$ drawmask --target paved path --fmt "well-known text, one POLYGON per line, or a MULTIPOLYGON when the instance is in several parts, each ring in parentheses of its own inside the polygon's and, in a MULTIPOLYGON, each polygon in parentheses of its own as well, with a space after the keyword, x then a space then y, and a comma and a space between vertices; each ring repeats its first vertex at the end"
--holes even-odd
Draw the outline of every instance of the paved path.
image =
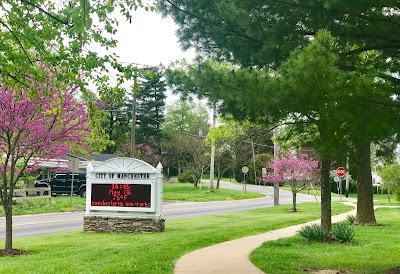
MULTIPOLYGON (((317 219, 316 221, 310 222, 268 232, 260 234, 237 239, 204 248, 187 254, 179 259, 175 266, 175 274, 255 274, 264 273, 252 264, 248 258, 250 253, 264 242, 276 240, 282 238, 293 237, 302 226, 321 222, 317 219)), ((332 222, 338 222, 346 219, 347 215, 356 215, 356 210, 354 210, 349 212, 338 215, 332 217, 332 222)))

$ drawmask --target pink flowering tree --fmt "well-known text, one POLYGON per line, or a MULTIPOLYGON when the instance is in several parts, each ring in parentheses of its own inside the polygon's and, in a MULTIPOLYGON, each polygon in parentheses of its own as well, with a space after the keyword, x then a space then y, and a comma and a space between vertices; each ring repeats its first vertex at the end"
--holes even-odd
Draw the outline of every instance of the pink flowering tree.
POLYGON ((72 87, 61 90, 56 88, 55 76, 51 74, 47 68, 43 67, 45 78, 41 83, 31 80, 29 87, 16 89, 10 86, 0 85, 0 196, 6 219, 6 232, 5 251, 12 254, 12 200, 16 184, 28 171, 36 169, 37 159, 47 159, 59 157, 70 151, 70 144, 82 144, 89 134, 87 108, 85 104, 78 101, 76 95, 78 87, 72 87))
POLYGON ((312 157, 305 155, 289 154, 291 155, 284 155, 278 159, 274 159, 266 165, 271 171, 267 176, 266 181, 272 183, 279 183, 283 182, 287 183, 291 186, 293 207, 291 211, 295 212, 297 211, 296 202, 297 194, 300 190, 304 189, 307 185, 315 179, 318 173, 318 161, 314 160, 312 157))

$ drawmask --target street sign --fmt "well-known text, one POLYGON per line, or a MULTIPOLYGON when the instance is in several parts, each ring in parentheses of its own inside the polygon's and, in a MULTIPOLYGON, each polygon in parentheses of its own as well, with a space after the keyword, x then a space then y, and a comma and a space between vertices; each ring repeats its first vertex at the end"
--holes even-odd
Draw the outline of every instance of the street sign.
POLYGON ((337 176, 334 176, 334 180, 337 184, 340 180, 341 179, 337 176))
POLYGON ((342 177, 344 177, 346 172, 345 173, 345 168, 343 167, 338 167, 336 170, 336 172, 337 176, 342 177))
POLYGON ((242 173, 247 174, 249 170, 250 169, 246 166, 243 166, 241 170, 242 170, 242 173))
POLYGON ((267 177, 267 168, 262 168, 262 177, 265 178, 267 177))

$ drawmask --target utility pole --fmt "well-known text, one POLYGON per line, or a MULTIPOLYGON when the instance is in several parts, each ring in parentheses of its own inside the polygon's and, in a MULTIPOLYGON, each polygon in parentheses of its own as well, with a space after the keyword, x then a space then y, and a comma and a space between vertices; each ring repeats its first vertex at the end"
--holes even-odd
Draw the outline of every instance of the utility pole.
MULTIPOLYGON (((279 144, 278 144, 276 139, 278 135, 278 128, 275 128, 273 132, 274 134, 274 160, 278 159, 279 155, 279 144)), ((275 183, 274 186, 274 206, 278 206, 279 204, 279 183, 275 183)))
MULTIPOLYGON (((211 153, 210 168, 210 191, 213 191, 214 189, 214 174, 215 156, 215 140, 213 137, 212 139, 211 153)), ((216 111, 216 104, 217 103, 213 102, 212 125, 212 129, 213 127, 215 130, 216 124, 216 118, 217 120, 216 111)))
POLYGON ((135 70, 134 75, 134 84, 132 90, 132 112, 131 131, 131 152, 130 154, 131 158, 134 158, 135 154, 135 146, 136 124, 136 104, 137 106, 136 97, 136 93, 138 89, 137 78, 137 73, 135 70))
MULTIPOLYGON (((252 139, 251 143, 252 149, 253 162, 254 172, 254 180, 255 186, 257 182, 256 181, 256 165, 255 154, 254 143, 252 139)), ((260 186, 260 183, 259 184, 260 186)))

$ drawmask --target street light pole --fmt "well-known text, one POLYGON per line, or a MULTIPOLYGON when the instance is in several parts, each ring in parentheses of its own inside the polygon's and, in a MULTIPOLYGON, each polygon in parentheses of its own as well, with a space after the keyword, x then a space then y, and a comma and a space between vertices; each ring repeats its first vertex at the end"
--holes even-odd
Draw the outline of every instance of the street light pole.
MULTIPOLYGON (((213 191, 214 189, 214 182, 215 156, 215 140, 213 137, 212 139, 211 153, 210 168, 210 191, 213 191)), ((215 130, 216 124, 216 104, 217 103, 213 102, 213 106, 212 123, 212 128, 214 128, 215 130)))

